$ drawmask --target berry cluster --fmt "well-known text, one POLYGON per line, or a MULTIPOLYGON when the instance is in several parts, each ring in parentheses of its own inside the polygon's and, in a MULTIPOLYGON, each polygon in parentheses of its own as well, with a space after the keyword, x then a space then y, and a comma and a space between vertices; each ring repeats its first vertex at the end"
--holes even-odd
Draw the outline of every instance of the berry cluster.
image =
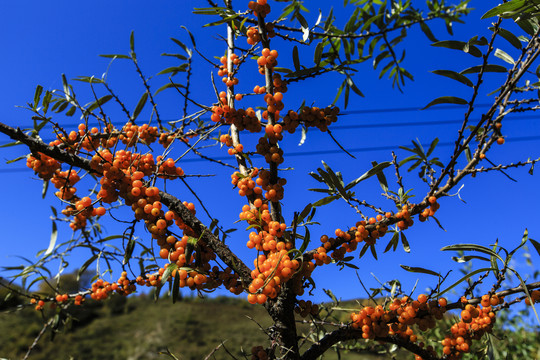
MULTIPOLYGON (((257 176, 259 172, 258 168, 253 168, 247 177, 238 172, 234 172, 231 176, 231 182, 234 186, 238 188, 238 192, 240 196, 247 196, 254 195, 256 199, 262 199, 262 193, 263 189, 255 185, 257 185, 253 178, 257 176)), ((262 205, 262 201, 260 200, 256 203, 260 206, 254 205, 258 208, 262 205)))
POLYGON ((456 360, 461 358, 463 354, 469 352, 473 340, 478 340, 486 333, 491 331, 496 319, 495 314, 491 308, 504 302, 503 298, 496 295, 483 295, 480 304, 476 306, 467 303, 461 313, 461 320, 450 327, 451 334, 441 341, 443 348, 443 353, 449 360, 456 360))
POLYGON ((269 4, 267 4, 267 0, 258 0, 256 1, 250 1, 248 4, 248 8, 253 11, 253 15, 257 17, 260 16, 264 18, 265 17, 269 14, 271 10, 269 4))
POLYGON ((277 50, 271 50, 265 47, 262 51, 261 56, 257 59, 257 63, 259 67, 259 73, 263 75, 265 74, 265 68, 269 69, 270 70, 277 66, 278 62, 277 60, 278 54, 277 50))
MULTIPOLYGON (((227 68, 227 57, 223 55, 220 59, 221 64, 218 71, 218 76, 222 77, 222 82, 226 84, 227 87, 231 87, 237 85, 239 82, 238 78, 230 76, 228 75, 230 75, 227 68)), ((240 64, 240 60, 236 54, 231 54, 231 59, 234 65, 236 65, 240 64)))
POLYGON ((307 127, 316 127, 323 132, 326 131, 331 124, 337 121, 337 117, 340 110, 338 107, 332 107, 330 106, 323 109, 315 107, 304 106, 298 114, 294 110, 289 110, 287 114, 283 119, 283 129, 291 133, 295 132, 296 129, 301 123, 307 127))
POLYGON ((122 133, 117 137, 124 144, 130 147, 136 145, 137 142, 141 142, 148 145, 156 141, 158 137, 158 131, 157 127, 151 127, 147 124, 142 125, 140 127, 130 122, 127 122, 122 129, 122 133))
POLYGON ((132 293, 136 290, 136 286, 127 279, 127 272, 122 272, 121 276, 117 282, 111 283, 102 279, 98 279, 92 284, 90 297, 95 300, 103 300, 108 298, 110 293, 114 291, 122 295, 126 296, 132 293))
MULTIPOLYGON (((540 302, 540 292, 539 290, 535 290, 530 293, 530 297, 534 304, 535 303, 540 302)), ((526 305, 530 306, 532 304, 528 297, 525 300, 526 305)))
POLYGON ((46 180, 50 180, 54 176, 55 172, 61 168, 61 164, 56 160, 46 155, 41 153, 37 153, 36 156, 32 155, 28 155, 26 165, 27 167, 32 169, 41 179, 46 180))
POLYGON ((275 249, 270 251, 268 255, 260 254, 254 261, 255 269, 250 273, 253 280, 248 288, 248 302, 253 304, 257 303, 262 304, 266 302, 267 298, 276 298, 278 294, 282 284, 289 280, 295 273, 295 271, 299 268, 300 264, 297 260, 291 260, 289 256, 284 242, 278 242, 275 249))
POLYGON ((308 315, 317 316, 319 312, 319 308, 318 305, 314 304, 309 300, 307 301, 303 300, 299 300, 296 306, 295 307, 295 312, 299 314, 300 316, 304 318, 308 316, 308 315))
POLYGON ((268 124, 266 127, 267 134, 272 134, 272 136, 262 137, 260 138, 256 147, 256 152, 261 155, 264 156, 265 160, 268 164, 273 163, 280 164, 284 162, 283 154, 283 150, 277 146, 277 140, 276 136, 282 137, 281 132, 282 127, 279 124, 275 125, 268 124))
POLYGON ((268 354, 264 349, 262 346, 256 346, 251 348, 251 360, 268 360, 269 358, 268 354))
MULTIPOLYGON (((365 339, 383 338, 389 335, 397 335, 401 337, 405 340, 414 343, 418 342, 418 337, 414 332, 412 328, 415 324, 421 332, 435 327, 436 321, 442 319, 446 310, 447 302, 445 298, 429 301, 427 295, 421 294, 418 299, 413 301, 407 296, 400 299, 396 298, 386 309, 381 305, 374 307, 368 306, 363 308, 360 312, 351 314, 351 327, 362 331, 362 337, 365 339)), ((426 349, 434 354, 434 350, 431 346, 426 349)), ((418 345, 423 348, 425 343, 421 342, 418 345)))
POLYGON ((261 186, 264 191, 264 198, 271 202, 276 202, 282 200, 284 196, 284 191, 283 187, 286 185, 287 181, 285 178, 278 178, 276 183, 272 185, 270 181, 271 175, 270 171, 264 169, 259 171, 259 176, 256 181, 257 185, 261 186))
POLYGON ((430 207, 426 208, 419 216, 419 221, 424 222, 428 217, 433 216, 434 216, 435 212, 439 209, 440 205, 437 201, 437 198, 434 196, 430 196, 428 199, 429 204, 430 202, 430 207))
POLYGON ((63 211, 62 209, 62 214, 66 216, 73 216, 73 220, 70 222, 70 226, 74 231, 76 230, 83 229, 86 225, 87 219, 93 216, 101 216, 105 215, 106 211, 105 207, 93 207, 92 200, 88 197, 84 197, 81 199, 74 197, 70 201, 75 201, 75 205, 68 205, 63 211))

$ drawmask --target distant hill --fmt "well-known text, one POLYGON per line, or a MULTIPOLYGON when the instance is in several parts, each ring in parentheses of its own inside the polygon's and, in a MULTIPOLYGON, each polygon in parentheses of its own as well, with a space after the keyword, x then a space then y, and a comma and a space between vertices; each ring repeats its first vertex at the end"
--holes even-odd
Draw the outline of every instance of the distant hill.
MULTIPOLYGON (((227 350, 239 359, 243 359, 242 348, 249 357, 251 346, 268 344, 267 338, 261 329, 271 325, 265 310, 260 306, 251 305, 243 300, 224 297, 203 300, 196 298, 185 298, 175 304, 169 299, 161 299, 156 303, 147 295, 126 298, 115 297, 103 302, 88 301, 84 309, 80 307, 72 307, 70 311, 79 321, 68 322, 52 340, 50 330, 43 336, 29 358, 33 360, 67 359, 82 360, 109 359, 113 360, 164 359, 169 357, 158 354, 168 349, 182 360, 202 360, 223 342, 226 350, 222 347, 212 355, 217 359, 232 359, 227 350)), ((28 307, 15 313, 0 313, 0 358, 15 359, 22 359, 42 327, 43 323, 40 312, 28 307)), ((370 355, 348 354, 347 359, 360 360, 377 359, 370 355)), ((330 360, 338 356, 329 356, 330 360)))
MULTIPOLYGON (((60 320, 59 333, 52 336, 52 332, 48 329, 31 354, 28 360, 118 360, 171 359, 168 355, 159 354, 168 350, 181 360, 203 360, 213 351, 211 359, 232 359, 231 354, 238 360, 249 360, 251 347, 259 345, 268 346, 268 339, 264 332, 271 324, 264 307, 251 305, 239 298, 223 297, 202 299, 198 298, 183 298, 175 304, 168 298, 162 298, 156 303, 150 295, 143 295, 128 297, 115 296, 100 302, 89 300, 81 307, 71 306, 69 310, 74 320, 60 320)), ((5 301, 5 289, 0 290, 0 359, 23 359, 28 349, 43 326, 41 314, 20 297, 12 297, 5 301)), ((528 331, 519 325, 519 317, 500 319, 519 331, 498 330, 491 340, 500 357, 515 360, 540 358, 540 333, 528 331)), ((366 349, 362 351, 341 351, 341 357, 331 350, 324 355, 325 360, 345 360, 412 359, 411 354, 403 352, 389 354, 383 352, 377 355, 377 342, 363 343, 366 349)), ((347 322, 351 310, 369 304, 367 300, 342 301, 338 309, 334 309, 332 322, 347 322)), ((299 335, 309 333, 309 326, 299 323, 298 330, 299 335)), ((443 338, 444 328, 434 329, 434 338, 443 338)), ((47 316, 54 315, 54 310, 46 309, 47 316)), ((304 349, 309 346, 311 340, 306 339, 304 349)), ((477 359, 473 353, 468 359, 477 359)), ((453 319, 448 317, 447 326, 453 319)))

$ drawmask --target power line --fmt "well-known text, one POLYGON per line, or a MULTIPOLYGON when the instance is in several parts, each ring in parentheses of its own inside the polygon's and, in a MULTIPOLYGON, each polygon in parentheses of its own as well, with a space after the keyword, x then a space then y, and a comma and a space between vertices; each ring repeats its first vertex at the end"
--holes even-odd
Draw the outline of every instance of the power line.
MULTIPOLYGON (((371 128, 392 127, 396 127, 429 126, 435 126, 453 124, 459 124, 463 122, 463 120, 433 120, 431 121, 419 121, 401 122, 379 123, 364 124, 344 125, 332 125, 331 130, 343 130, 363 128, 371 128)), ((529 115, 527 116, 520 116, 516 118, 509 116, 508 115, 506 120, 514 121, 518 121, 536 119, 540 119, 540 115, 529 115)), ((47 143, 57 139, 44 139, 43 141, 47 143)), ((4 146, 9 143, 2 143, 0 146, 4 146)), ((480 121, 477 119, 475 120, 471 120, 471 122, 480 121)))
MULTIPOLYGON (((461 108, 457 105, 442 105, 435 107, 430 107, 426 109, 422 110, 422 107, 413 107, 391 108, 370 109, 354 110, 349 110, 341 112, 340 115, 356 114, 371 113, 398 112, 423 111, 445 110, 452 109, 457 109, 461 108)), ((474 107, 489 107, 493 105, 487 103, 485 104, 475 104, 474 107)))
MULTIPOLYGON (((375 151, 392 150, 396 149, 400 146, 410 146, 410 144, 403 144, 401 145, 389 145, 357 148, 347 149, 348 152, 353 153, 358 153, 375 151)), ((286 153, 284 157, 312 156, 314 155, 335 154, 344 154, 343 150, 335 149, 330 150, 324 150, 304 152, 294 152, 286 153)), ((506 142, 512 142, 533 141, 540 140, 540 136, 525 136, 521 137, 514 137, 506 140, 506 142)), ((29 168, 16 168, 12 169, 0 169, 0 173, 13 173, 29 171, 29 168)), ((208 160, 197 158, 190 159, 185 159, 181 160, 182 163, 199 162, 207 162, 208 160)), ((453 146, 456 142, 439 142, 437 146, 453 146)), ((232 156, 220 156, 211 158, 217 160, 230 160, 232 156)), ((429 147, 431 143, 422 143, 422 147, 429 147)))
MULTIPOLYGON (((461 108, 457 105, 440 105, 436 107, 432 107, 422 110, 422 108, 417 106, 413 107, 387 108, 361 109, 342 111, 339 115, 365 114, 376 113, 408 112, 417 111, 427 111, 446 110, 457 109, 461 108)), ((488 107, 493 104, 475 104, 475 107, 488 107)), ((27 125, 20 125, 19 128, 32 128, 34 124, 30 125, 26 124, 27 125)), ((80 121, 74 122, 66 122, 65 125, 78 125, 80 121)), ((178 121, 178 119, 160 119, 165 122, 174 121, 178 121)), ((121 125, 126 124, 121 122, 113 122, 113 125, 121 125)), ((89 122, 89 126, 93 126, 99 123, 89 122)), ((210 121, 210 118, 204 118, 203 121, 210 121)))

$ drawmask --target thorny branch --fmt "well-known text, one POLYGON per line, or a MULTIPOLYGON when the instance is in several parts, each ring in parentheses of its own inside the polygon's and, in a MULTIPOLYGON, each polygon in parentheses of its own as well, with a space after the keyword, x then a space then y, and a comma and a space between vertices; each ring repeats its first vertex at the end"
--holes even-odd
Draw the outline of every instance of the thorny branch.
MULTIPOLYGON (((196 231, 221 260, 239 274, 242 280, 246 283, 251 282, 250 269, 219 239, 213 235, 199 219, 192 214, 182 203, 179 199, 167 193, 160 192, 163 203, 170 209, 176 212, 189 227, 196 231)), ((30 150, 40 152, 58 160, 92 173, 97 173, 90 166, 90 161, 68 152, 57 147, 49 146, 41 141, 27 135, 19 129, 15 129, 0 122, 0 131, 13 139, 21 142, 28 146, 30 150)))

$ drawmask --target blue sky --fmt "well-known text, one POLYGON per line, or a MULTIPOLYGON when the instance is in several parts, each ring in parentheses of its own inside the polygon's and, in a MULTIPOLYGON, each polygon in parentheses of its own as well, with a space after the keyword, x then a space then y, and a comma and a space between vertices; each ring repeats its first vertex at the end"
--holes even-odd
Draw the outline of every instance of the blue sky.
MULTIPOLYGON (((129 53, 129 32, 134 31, 139 62, 147 77, 175 64, 172 59, 159 56, 164 52, 174 52, 178 49, 168 38, 174 37, 190 43, 180 24, 190 28, 196 38, 199 50, 210 58, 224 54, 223 43, 216 39, 215 32, 225 36, 224 27, 200 28, 210 17, 191 15, 191 8, 208 6, 204 1, 167 1, 156 3, 139 1, 123 2, 94 1, 91 6, 87 3, 56 1, 11 2, 4 4, 0 24, 0 46, 3 50, 0 65, 2 73, 0 107, 1 121, 13 126, 23 126, 31 123, 31 112, 14 107, 32 101, 37 83, 49 90, 62 88, 60 73, 65 73, 68 79, 83 75, 100 77, 109 64, 109 60, 101 58, 97 54, 129 53)), ((413 74, 415 81, 406 83, 403 94, 392 88, 390 80, 379 80, 368 60, 355 76, 355 81, 366 96, 362 98, 351 95, 348 110, 353 112, 340 118, 333 133, 344 147, 355 152, 356 160, 344 155, 327 135, 310 130, 306 143, 299 148, 300 134, 287 135, 284 143, 285 167, 295 167, 283 175, 288 181, 284 211, 289 217, 320 196, 305 189, 320 186, 307 174, 320 166, 322 159, 335 170, 341 170, 347 183, 370 168, 371 161, 391 160, 390 150, 372 150, 376 147, 407 145, 415 138, 426 144, 437 136, 442 144, 452 142, 460 125, 448 122, 462 118, 463 108, 419 111, 369 111, 385 109, 421 108, 434 98, 445 95, 455 95, 470 99, 471 89, 428 72, 437 69, 461 70, 478 63, 478 59, 457 51, 431 47, 428 39, 415 27, 400 49, 407 48, 405 68, 413 74), (421 126, 399 126, 395 123, 430 122, 421 126)), ((518 243, 526 227, 532 238, 538 238, 539 227, 535 207, 540 199, 537 175, 529 176, 524 168, 508 172, 520 181, 513 183, 500 173, 493 173, 466 180, 460 194, 466 205, 456 197, 442 199, 438 217, 447 231, 443 231, 432 221, 415 226, 406 232, 412 250, 409 255, 400 249, 394 253, 381 254, 390 237, 384 238, 378 242, 379 260, 375 261, 369 254, 353 263, 360 267, 359 274, 368 287, 377 286, 371 272, 383 281, 399 278, 406 289, 412 289, 417 277, 400 269, 399 264, 435 269, 443 273, 460 267, 440 247, 459 242, 473 242, 486 245, 499 239, 501 245, 511 248, 518 243)), ((41 200, 41 182, 29 171, 17 171, 25 166, 22 161, 11 165, 0 164, 5 190, 3 215, 0 223, 4 227, 0 266, 18 265, 22 261, 14 255, 33 258, 36 252, 47 247, 51 227, 50 206, 62 207, 50 192, 45 200, 41 200)), ((243 231, 244 224, 233 224, 244 202, 231 187, 229 170, 188 158, 183 166, 187 174, 217 174, 211 178, 189 180, 213 215, 226 227, 239 227, 228 243, 249 265, 255 253, 245 248, 248 233, 243 231)), ((493 149, 489 158, 498 163, 514 162, 537 156, 538 141, 515 141, 524 137, 540 135, 538 120, 527 114, 527 119, 508 121, 502 129, 508 143, 493 149)), ((340 80, 330 75, 290 87, 284 101, 287 108, 296 109, 303 101, 323 107, 332 102, 340 80)), ((332 288, 338 297, 351 298, 366 296, 352 270, 339 271, 330 265, 316 273, 316 300, 325 299, 321 289, 332 288)), ((117 60, 111 65, 108 78, 111 85, 132 110, 144 90, 131 64, 125 60, 117 60)), ((316 218, 322 225, 311 229, 313 238, 353 225, 358 219, 347 204, 337 202, 319 210, 316 218)), ((466 24, 454 24, 455 39, 466 40, 475 35, 488 36, 489 20, 478 20, 487 9, 485 1, 472 0, 470 6, 477 8, 465 19, 466 24)), ((195 55, 193 86, 194 97, 202 103, 213 103, 209 65, 195 55)), ((157 95, 156 99, 162 119, 177 119, 184 101, 170 90, 157 95)), ((357 196, 393 211, 391 204, 380 196, 380 188, 374 178, 355 188, 357 196)), ((489 75, 477 104, 487 104, 492 99, 485 95, 495 88, 504 75, 489 75)), ((279 65, 292 67, 290 44, 276 39, 273 43, 280 52, 279 65)), ((240 78, 239 92, 247 92, 263 79, 246 72, 240 78)), ((404 182, 421 199, 426 189, 411 172, 404 182)), ((315 21, 319 5, 325 15, 329 6, 327 1, 309 1, 311 14, 306 17, 310 23, 315 21)), ((170 183, 168 190, 184 200, 197 202, 183 186, 170 183)), ((1 149, 1 159, 11 159, 26 153, 23 146, 1 149)), ((68 128, 75 126, 79 115, 69 118, 59 115, 55 119, 68 128)), ((442 40, 451 38, 440 23, 434 23, 435 35, 442 40)), ((448 159, 452 147, 441 145, 436 152, 443 162, 448 159)), ((106 234, 111 235, 124 230, 110 222, 104 222, 106 234)), ((78 95, 90 101, 88 87, 74 83, 78 95)), ((59 227, 59 242, 72 236, 66 225, 59 227)), ((434 283, 432 278, 421 277, 417 292, 434 283)), ((154 90, 168 81, 165 76, 150 80, 154 90)), ((70 269, 86 259, 78 252, 70 261, 70 269)), ((301 54, 302 63, 309 64, 313 54, 311 50, 301 54)), ((241 135, 248 146, 258 141, 255 135, 241 135)), ((336 15, 346 16, 339 1, 335 3, 336 15)), ((121 112, 111 108, 111 116, 123 121, 121 112)), ((512 48, 502 41, 498 46, 512 54, 512 48)), ((385 173, 390 183, 395 184, 390 167, 385 173)), ((252 100, 245 100, 238 105, 261 105, 252 100)), ((478 106, 473 118, 478 119, 484 107, 478 106)), ((408 156, 404 151, 397 151, 399 159, 408 156)), ((517 265, 526 275, 531 269, 517 265)), ((140 236, 149 239, 140 226, 140 236)), ((256 65, 246 66, 256 72, 256 65)), ((151 116, 147 110, 141 116, 151 116)))

